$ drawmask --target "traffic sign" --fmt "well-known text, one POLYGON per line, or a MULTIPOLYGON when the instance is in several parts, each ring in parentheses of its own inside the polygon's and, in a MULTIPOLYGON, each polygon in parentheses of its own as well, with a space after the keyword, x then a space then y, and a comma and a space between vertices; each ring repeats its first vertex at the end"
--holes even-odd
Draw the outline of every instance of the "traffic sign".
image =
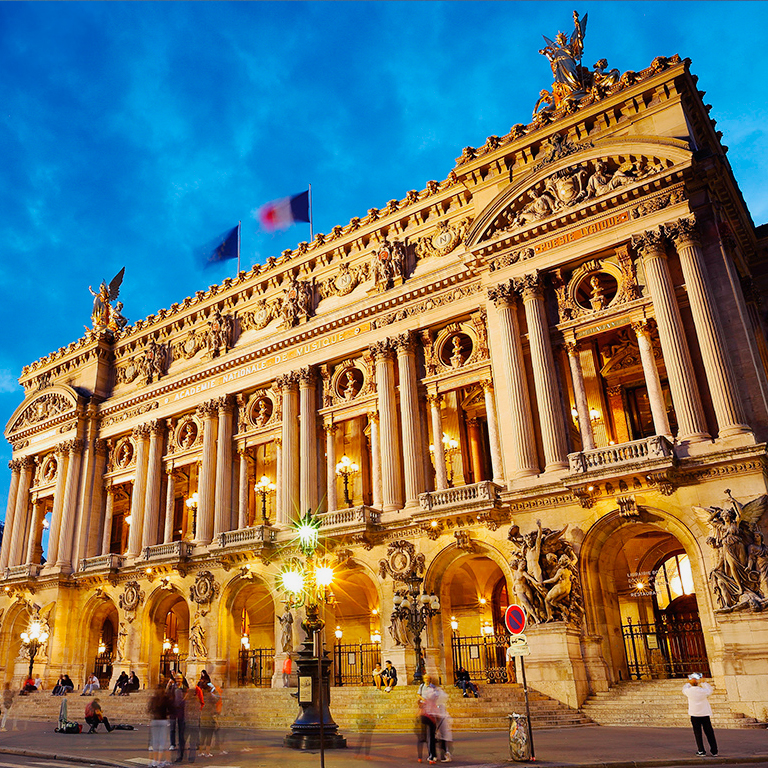
POLYGON ((505 624, 507 628, 512 635, 520 635, 525 630, 526 624, 526 615, 523 609, 519 606, 514 604, 507 607, 504 617, 505 624))
POLYGON ((530 648, 527 642, 527 637, 523 634, 518 634, 520 635, 510 637, 509 642, 510 646, 508 652, 508 656, 521 657, 530 655, 530 648))

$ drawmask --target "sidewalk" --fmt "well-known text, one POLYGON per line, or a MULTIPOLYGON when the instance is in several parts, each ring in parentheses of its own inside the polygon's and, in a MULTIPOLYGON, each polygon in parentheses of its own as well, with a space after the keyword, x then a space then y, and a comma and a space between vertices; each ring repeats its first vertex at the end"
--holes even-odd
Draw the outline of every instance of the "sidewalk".
MULTIPOLYGON (((764 729, 720 730, 717 734, 721 758, 696 758, 692 729, 628 728, 595 726, 570 729, 552 729, 533 732, 537 763, 547 768, 609 765, 615 768, 635 766, 709 765, 743 763, 768 765, 768 732, 764 729)), ((39 757, 79 758, 86 763, 100 761, 102 765, 132 766, 148 765, 148 727, 140 726, 134 731, 75 735, 55 734, 53 724, 26 721, 17 723, 19 730, 0 733, 0 751, 39 757)), ((317 753, 296 752, 282 747, 283 732, 240 729, 222 729, 223 744, 229 754, 197 759, 195 766, 245 766, 256 768, 280 765, 301 768, 320 765, 317 753)), ((348 768, 372 763, 383 768, 397 768, 416 763, 416 736, 378 732, 368 734, 346 733, 349 749, 326 751, 326 764, 330 767, 348 768), (367 758, 365 744, 369 740, 370 750, 367 758)), ((507 733, 503 732, 459 734, 454 747, 454 764, 470 766, 509 766, 507 733)))

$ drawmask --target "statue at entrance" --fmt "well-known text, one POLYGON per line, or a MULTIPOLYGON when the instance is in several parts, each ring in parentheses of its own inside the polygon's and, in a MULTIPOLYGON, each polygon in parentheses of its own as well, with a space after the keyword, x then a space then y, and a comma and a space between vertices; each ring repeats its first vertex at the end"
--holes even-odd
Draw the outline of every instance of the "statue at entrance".
POLYGON ((293 650, 293 626, 294 618, 290 608, 290 604, 286 604, 284 613, 279 618, 281 626, 281 648, 284 653, 291 653, 293 650))
POLYGON ((724 508, 714 506, 706 508, 694 506, 694 510, 702 523, 708 526, 712 533, 705 541, 717 552, 717 562, 710 572, 709 579, 722 613, 748 608, 759 611, 768 606, 768 553, 758 523, 768 507, 768 495, 762 495, 743 505, 732 496, 730 490, 726 490, 730 505, 724 508))
POLYGON ((196 613, 190 630, 189 637, 190 646, 192 653, 192 657, 200 659, 205 659, 208 655, 208 651, 205 639, 205 629, 202 624, 200 612, 196 613))
POLYGON ((119 625, 117 636, 116 659, 117 662, 123 662, 126 657, 126 646, 128 634, 126 623, 121 621, 119 625))

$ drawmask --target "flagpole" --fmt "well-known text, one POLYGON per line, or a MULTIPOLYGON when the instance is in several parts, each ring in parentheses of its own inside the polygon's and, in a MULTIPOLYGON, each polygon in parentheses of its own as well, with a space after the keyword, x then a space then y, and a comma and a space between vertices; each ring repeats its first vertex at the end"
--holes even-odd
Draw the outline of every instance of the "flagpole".
POLYGON ((310 235, 310 242, 312 242, 314 238, 313 229, 312 199, 312 188, 310 183, 308 187, 309 191, 309 213, 310 235))
POLYGON ((241 220, 238 224, 237 243, 237 270, 236 277, 238 277, 240 273, 240 254, 241 232, 241 220))

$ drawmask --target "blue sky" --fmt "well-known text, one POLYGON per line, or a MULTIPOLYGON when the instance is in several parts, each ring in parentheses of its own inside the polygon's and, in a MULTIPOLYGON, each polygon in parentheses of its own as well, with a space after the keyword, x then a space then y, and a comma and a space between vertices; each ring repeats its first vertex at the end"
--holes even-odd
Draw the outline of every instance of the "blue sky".
MULTIPOLYGON (((87 289, 127 267, 121 295, 126 315, 132 322, 235 273, 233 261, 203 272, 193 258, 194 249, 243 219, 243 269, 310 237, 306 224, 273 236, 259 231, 250 213, 263 202, 313 186, 315 232, 324 232, 448 173, 465 145, 480 146, 490 134, 504 135, 514 123, 528 121, 539 90, 552 84, 548 62, 538 53, 543 35, 572 30, 572 9, 589 14, 584 60, 590 64, 603 56, 620 71, 644 69, 657 54, 688 56, 730 151, 728 155, 756 225, 768 221, 768 196, 762 190, 768 177, 765 36, 768 6, 761 2, 569 2, 119 3, 24 3, 0 2, 0 291, 0 328, 0 415, 3 425, 23 396, 16 381, 22 366, 82 336, 93 303, 87 289)), ((0 515, 4 514, 10 445, 0 445, 0 515)))

